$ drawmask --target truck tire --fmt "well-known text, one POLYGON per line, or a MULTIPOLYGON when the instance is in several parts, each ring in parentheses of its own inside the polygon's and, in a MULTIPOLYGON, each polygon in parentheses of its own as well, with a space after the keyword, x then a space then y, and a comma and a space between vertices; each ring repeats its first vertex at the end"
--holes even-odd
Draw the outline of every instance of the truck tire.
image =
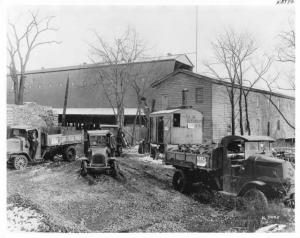
POLYGON ((257 213, 262 213, 266 211, 268 207, 268 202, 266 197, 264 193, 261 191, 255 188, 252 188, 245 192, 243 196, 243 204, 244 208, 249 209, 255 209, 257 213))
POLYGON ((65 151, 64 155, 63 156, 65 161, 71 162, 75 160, 76 156, 76 151, 74 146, 70 146, 66 148, 65 151))
POLYGON ((247 225, 248 231, 255 231, 261 224, 262 215, 263 216, 264 216, 267 210, 268 206, 268 202, 266 197, 264 193, 256 188, 252 188, 245 192, 243 196, 243 208, 246 213, 247 217, 247 225))
POLYGON ((190 177, 188 173, 188 172, 181 170, 176 170, 173 176, 173 180, 172 182, 174 189, 182 193, 188 193, 190 191, 191 183, 190 177))
POLYGON ((16 170, 22 170, 26 168, 28 164, 28 160, 26 156, 24 155, 16 155, 13 160, 13 165, 16 170))

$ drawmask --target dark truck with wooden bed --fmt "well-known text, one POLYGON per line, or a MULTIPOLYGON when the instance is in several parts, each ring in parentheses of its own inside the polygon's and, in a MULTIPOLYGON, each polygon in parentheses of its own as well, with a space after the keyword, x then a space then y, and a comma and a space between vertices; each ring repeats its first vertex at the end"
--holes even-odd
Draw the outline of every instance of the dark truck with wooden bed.
POLYGON ((170 165, 176 168, 173 178, 173 185, 175 189, 183 193, 188 193, 193 183, 200 183, 205 187, 212 190, 216 190, 224 194, 242 198, 247 201, 254 204, 255 199, 259 199, 259 207, 268 207, 268 200, 277 199, 283 200, 288 205, 294 207, 294 165, 288 161, 277 158, 273 156, 272 145, 274 141, 271 137, 263 136, 225 136, 220 143, 208 151, 193 153, 181 152, 177 149, 165 150, 164 159, 165 164, 170 165))

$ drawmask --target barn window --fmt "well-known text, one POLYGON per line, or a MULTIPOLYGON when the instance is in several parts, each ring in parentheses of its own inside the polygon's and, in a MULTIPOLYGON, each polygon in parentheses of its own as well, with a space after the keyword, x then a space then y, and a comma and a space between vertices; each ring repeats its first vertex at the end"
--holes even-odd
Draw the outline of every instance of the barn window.
POLYGON ((168 95, 162 95, 162 108, 163 110, 168 108, 168 95))
POLYGON ((200 88, 196 88, 195 95, 195 99, 196 103, 203 103, 203 87, 198 87, 200 88))
POLYGON ((177 113, 173 115, 173 127, 180 127, 180 115, 181 114, 177 113))
POLYGON ((278 120, 277 123, 277 130, 280 130, 280 120, 278 120))

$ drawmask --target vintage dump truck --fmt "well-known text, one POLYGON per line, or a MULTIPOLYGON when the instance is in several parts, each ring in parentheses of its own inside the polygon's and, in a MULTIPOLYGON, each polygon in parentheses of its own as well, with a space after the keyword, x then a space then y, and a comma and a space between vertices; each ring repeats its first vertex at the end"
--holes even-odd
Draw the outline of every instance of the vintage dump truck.
POLYGON ((13 165, 14 169, 20 170, 26 168, 29 162, 40 162, 47 159, 51 159, 57 155, 61 155, 63 159, 69 162, 75 160, 76 156, 76 152, 75 145, 83 143, 83 136, 81 133, 72 135, 55 134, 51 134, 48 128, 35 128, 27 126, 14 126, 9 129, 9 133, 7 141, 7 163, 13 165), (30 135, 35 134, 36 140, 36 146, 35 153, 32 153, 31 149, 30 140, 30 135))
POLYGON ((89 142, 90 147, 88 153, 85 157, 80 158, 81 162, 80 175, 85 176, 88 174, 94 174, 105 173, 113 176, 117 175, 118 171, 118 166, 117 161, 113 158, 117 152, 116 140, 114 135, 112 134, 110 130, 90 130, 92 131, 87 131, 89 142))
POLYGON ((272 145, 273 139, 266 136, 227 136, 222 139, 220 144, 211 149, 209 152, 205 151, 194 153, 181 152, 176 148, 165 151, 164 158, 165 164, 170 165, 176 168, 173 178, 173 185, 176 190, 184 193, 189 191, 193 183, 200 183, 205 187, 209 189, 216 190, 224 194, 241 197, 253 202, 255 197, 259 199, 259 206, 267 207, 267 200, 282 198, 289 205, 294 206, 294 166, 289 162, 273 157, 272 152, 272 145))

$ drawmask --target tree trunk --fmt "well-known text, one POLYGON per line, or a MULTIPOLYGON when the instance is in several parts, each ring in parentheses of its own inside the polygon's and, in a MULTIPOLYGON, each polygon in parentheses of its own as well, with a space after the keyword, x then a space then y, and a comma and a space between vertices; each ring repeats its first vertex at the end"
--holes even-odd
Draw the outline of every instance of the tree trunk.
POLYGON ((243 124, 243 120, 242 105, 242 88, 240 87, 239 102, 239 115, 240 119, 239 123, 240 127, 240 134, 243 135, 244 135, 243 124))
POLYGON ((67 80, 65 92, 64 103, 62 118, 62 126, 66 126, 66 111, 68 98, 69 82, 69 75, 67 80))
POLYGON ((234 135, 235 135, 235 111, 234 98, 234 94, 232 90, 231 91, 231 96, 230 94, 231 101, 230 99, 231 107, 231 126, 232 126, 231 130, 231 134, 234 135))
POLYGON ((244 98, 245 110, 246 124, 246 128, 248 132, 248 135, 251 135, 250 121, 249 121, 248 106, 247 96, 244 92, 244 98))
POLYGON ((21 72, 19 84, 18 99, 18 105, 23 105, 24 101, 24 91, 25 77, 26 77, 23 72, 22 74, 21 72))

